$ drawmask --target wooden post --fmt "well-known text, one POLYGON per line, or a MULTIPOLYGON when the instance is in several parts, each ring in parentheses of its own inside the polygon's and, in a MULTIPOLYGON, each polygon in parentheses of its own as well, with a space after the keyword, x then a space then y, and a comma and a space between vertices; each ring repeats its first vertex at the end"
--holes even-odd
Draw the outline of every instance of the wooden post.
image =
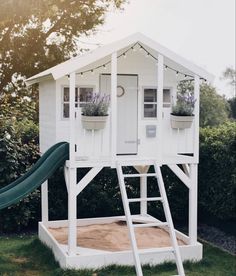
POLYGON ((197 218, 198 214, 197 209, 197 205, 198 191, 197 187, 198 175, 198 165, 196 164, 190 164, 190 178, 189 197, 189 232, 190 244, 193 245, 197 243, 197 218))
POLYGON ((114 52, 111 57, 111 125, 110 129, 111 129, 110 135, 111 143, 111 151, 112 167, 115 167, 115 162, 117 150, 117 54, 118 53, 114 52))
POLYGON ((77 243, 77 202, 76 183, 76 168, 70 168, 69 171, 69 181, 68 200, 68 251, 70 256, 72 255, 76 255, 77 243))
POLYGON ((75 159, 75 72, 74 72, 70 74, 69 85, 69 90, 70 98, 69 96, 70 102, 69 114, 70 118, 70 148, 69 146, 70 152, 69 156, 70 158, 70 166, 74 167, 75 159))
POLYGON ((76 255, 77 239, 77 205, 76 182, 76 177, 77 179, 75 164, 75 72, 70 74, 70 86, 69 90, 70 94, 70 113, 69 111, 70 117, 70 145, 69 150, 70 150, 69 154, 70 160, 69 174, 68 197, 68 249, 69 255, 76 255))
POLYGON ((194 78, 194 97, 196 100, 194 112, 195 116, 194 117, 194 159, 197 164, 199 161, 199 125, 200 107, 200 79, 198 75, 195 75, 194 78))
POLYGON ((159 54, 158 55, 158 61, 157 80, 157 124, 158 122, 157 129, 157 135, 158 143, 157 152, 158 156, 157 160, 160 164, 162 161, 162 124, 163 104, 163 86, 164 76, 163 63, 164 63, 163 59, 163 55, 159 54))
MULTIPOLYGON (((146 176, 142 176, 141 178, 140 176, 140 197, 143 198, 147 198, 147 178, 146 176)), ((141 201, 140 204, 140 212, 142 216, 148 215, 147 214, 147 201, 141 201)))
POLYGON ((41 209, 42 221, 45 226, 47 226, 49 218, 48 209, 48 180, 47 180, 42 184, 41 189, 41 209))

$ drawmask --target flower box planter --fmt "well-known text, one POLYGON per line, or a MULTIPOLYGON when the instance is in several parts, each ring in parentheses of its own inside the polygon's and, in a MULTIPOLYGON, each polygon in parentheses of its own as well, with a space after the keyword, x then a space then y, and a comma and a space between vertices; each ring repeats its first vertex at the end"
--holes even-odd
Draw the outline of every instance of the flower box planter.
POLYGON ((81 119, 83 128, 89 130, 97 130, 104 129, 106 125, 107 117, 109 116, 89 116, 81 115, 81 119))
POLYGON ((183 129, 190 128, 192 124, 194 117, 195 116, 182 116, 172 115, 171 113, 171 127, 174 129, 183 129))

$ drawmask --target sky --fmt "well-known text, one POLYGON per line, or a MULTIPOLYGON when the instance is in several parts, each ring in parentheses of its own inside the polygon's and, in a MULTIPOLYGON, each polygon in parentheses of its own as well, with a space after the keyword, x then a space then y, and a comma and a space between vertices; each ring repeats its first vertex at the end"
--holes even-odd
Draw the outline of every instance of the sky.
POLYGON ((232 97, 235 91, 221 79, 222 73, 227 67, 231 67, 235 68, 235 0, 130 0, 128 4, 124 6, 124 11, 120 12, 116 12, 112 11, 107 14, 104 26, 100 27, 98 34, 91 37, 87 42, 106 44, 123 38, 136 32, 140 32, 180 55, 202 67, 211 73, 215 76, 214 85, 219 93, 228 97, 232 97))

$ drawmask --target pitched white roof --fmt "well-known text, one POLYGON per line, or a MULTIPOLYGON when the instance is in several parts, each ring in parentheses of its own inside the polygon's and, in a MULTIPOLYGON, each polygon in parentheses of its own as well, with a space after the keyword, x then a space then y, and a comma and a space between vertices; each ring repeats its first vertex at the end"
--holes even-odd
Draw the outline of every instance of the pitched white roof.
POLYGON ((191 62, 180 56, 153 40, 140 33, 136 33, 121 40, 105 45, 85 54, 68 60, 62 63, 48 69, 27 79, 26 82, 29 86, 30 84, 37 83, 46 78, 52 78, 56 80, 62 77, 80 69, 92 63, 126 47, 130 46, 138 42, 145 46, 146 46, 161 54, 165 57, 174 62, 184 67, 188 70, 202 78, 206 79, 211 82, 215 77, 202 68, 196 65, 191 62))

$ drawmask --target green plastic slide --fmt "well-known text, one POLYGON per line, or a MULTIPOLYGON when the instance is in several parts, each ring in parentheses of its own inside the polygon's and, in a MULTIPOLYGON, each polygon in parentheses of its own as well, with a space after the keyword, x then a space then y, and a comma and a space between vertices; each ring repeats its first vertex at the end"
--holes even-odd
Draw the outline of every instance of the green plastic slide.
POLYGON ((50 177, 51 177, 58 167, 64 164, 65 161, 69 159, 69 144, 66 142, 62 142, 56 144, 49 149, 35 164, 28 172, 10 184, 0 189, 0 210, 9 206, 17 202, 26 196, 37 188, 42 184, 50 177))

